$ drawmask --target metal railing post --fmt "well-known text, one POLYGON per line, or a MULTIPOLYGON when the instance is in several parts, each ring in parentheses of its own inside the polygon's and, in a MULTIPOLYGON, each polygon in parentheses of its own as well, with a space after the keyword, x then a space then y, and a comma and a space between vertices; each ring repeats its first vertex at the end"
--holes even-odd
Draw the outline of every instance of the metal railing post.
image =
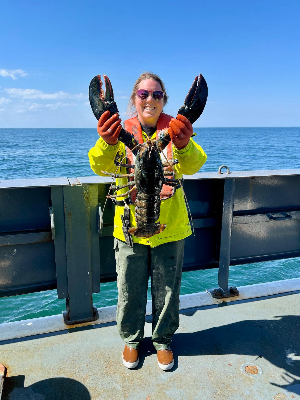
MULTIPOLYGON (((93 291, 93 261, 99 258, 99 238, 95 244, 95 234, 99 235, 95 228, 97 225, 96 212, 98 201, 98 189, 97 185, 77 185, 64 187, 64 200, 65 216, 66 238, 66 246, 68 285, 67 312, 63 314, 66 325, 94 320, 98 318, 97 310, 93 305, 92 295, 93 291)), ((100 282, 100 273, 99 278, 98 282, 100 282)))
POLYGON ((233 215, 234 200, 235 182, 235 178, 228 178, 224 180, 223 208, 222 211, 222 221, 220 243, 219 265, 218 278, 218 282, 219 288, 208 292, 215 298, 219 298, 230 297, 238 295, 238 290, 234 287, 228 287, 229 276, 230 256, 231 234, 233 215))
POLYGON ((54 241, 55 255, 56 272, 57 282, 57 294, 59 299, 68 298, 68 283, 67 270, 66 247, 65 219, 64 210, 64 195, 63 186, 55 186, 51 188, 51 201, 52 207, 50 208, 51 228, 52 240, 54 241))

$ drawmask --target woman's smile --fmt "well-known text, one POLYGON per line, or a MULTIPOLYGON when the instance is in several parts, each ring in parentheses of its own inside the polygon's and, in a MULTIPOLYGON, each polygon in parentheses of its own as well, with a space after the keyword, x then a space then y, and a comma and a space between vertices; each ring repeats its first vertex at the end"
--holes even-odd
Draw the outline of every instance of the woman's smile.
POLYGON ((156 81, 152 79, 145 79, 140 82, 138 89, 143 89, 149 91, 149 96, 145 99, 141 99, 136 94, 135 99, 135 104, 139 120, 142 125, 152 127, 156 127, 158 119, 163 109, 164 104, 163 99, 159 100, 154 100, 152 96, 154 91, 162 91, 161 85, 156 81))
POLYGON ((156 109, 156 107, 154 107, 146 105, 144 108, 144 110, 146 113, 150 113, 151 114, 155 113, 156 109))

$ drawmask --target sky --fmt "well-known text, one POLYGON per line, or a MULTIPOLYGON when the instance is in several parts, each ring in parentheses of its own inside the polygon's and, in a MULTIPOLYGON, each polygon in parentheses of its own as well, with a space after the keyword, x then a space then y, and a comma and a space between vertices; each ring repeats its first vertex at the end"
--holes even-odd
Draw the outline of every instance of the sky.
POLYGON ((158 74, 164 82, 170 99, 163 112, 176 116, 195 77, 201 72, 208 84, 208 100, 204 111, 200 118, 194 123, 194 127, 300 127, 300 0, 217 0, 165 0, 146 2, 139 0, 128 1, 66 0, 39 1, 35 0, 2 0, 0 12, 0 128, 96 128, 96 120, 89 105, 88 92, 89 83, 95 75, 107 75, 111 81, 122 121, 127 118, 127 105, 134 83, 141 73, 148 71, 158 74))

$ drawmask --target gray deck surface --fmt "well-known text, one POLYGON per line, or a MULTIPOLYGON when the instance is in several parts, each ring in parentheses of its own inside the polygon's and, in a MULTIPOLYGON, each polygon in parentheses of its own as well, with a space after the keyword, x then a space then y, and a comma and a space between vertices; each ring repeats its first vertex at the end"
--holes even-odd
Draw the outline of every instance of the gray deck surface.
POLYGON ((114 323, 86 327, 58 333, 8 341, 0 346, 0 362, 8 367, 8 374, 4 382, 2 400, 35 400, 142 399, 146 400, 173 399, 263 400, 274 399, 300 399, 300 293, 263 299, 259 299, 189 310, 181 313, 180 320, 180 327, 174 337, 172 346, 175 357, 175 367, 167 373, 158 368, 155 352, 150 341, 151 329, 151 322, 146 323, 145 338, 140 353, 140 366, 135 370, 127 370, 120 361, 123 345, 114 323), (258 374, 252 375, 245 373, 245 367, 253 364, 258 367, 258 374))

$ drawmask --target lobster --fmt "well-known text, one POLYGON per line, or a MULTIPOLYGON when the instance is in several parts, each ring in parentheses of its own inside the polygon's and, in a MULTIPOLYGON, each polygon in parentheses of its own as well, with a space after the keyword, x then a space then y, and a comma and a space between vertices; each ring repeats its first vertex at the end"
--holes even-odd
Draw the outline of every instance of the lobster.
MULTIPOLYGON (((165 162, 164 164, 161 160, 160 154, 169 143, 171 139, 167 129, 160 132, 157 140, 148 139, 144 144, 139 144, 131 133, 122 128, 118 138, 122 142, 129 148, 136 157, 134 166, 122 163, 120 154, 118 153, 115 160, 116 165, 129 168, 134 168, 134 173, 128 174, 115 174, 102 171, 105 174, 113 176, 114 178, 127 177, 132 180, 125 185, 121 186, 112 186, 115 191, 128 186, 132 188, 126 194, 108 196, 113 199, 122 196, 128 196, 132 190, 136 189, 137 193, 135 204, 135 209, 136 227, 131 227, 127 226, 123 229, 127 244, 132 245, 132 241, 126 235, 127 232, 137 237, 150 237, 163 231, 166 226, 157 222, 160 214, 160 195, 163 184, 173 186, 175 190, 181 186, 181 182, 176 179, 166 179, 166 176, 174 174, 169 171, 164 171, 165 166, 168 169, 179 161, 175 160, 165 162)), ((114 99, 113 89, 109 78, 103 74, 105 85, 105 94, 102 87, 103 83, 99 74, 91 80, 89 87, 89 96, 90 104, 97 121, 105 111, 109 110, 111 115, 118 113, 118 109, 114 99)), ((199 118, 205 107, 208 94, 208 89, 206 81, 200 73, 195 79, 184 101, 184 104, 179 108, 178 113, 185 116, 192 124, 199 118)))

